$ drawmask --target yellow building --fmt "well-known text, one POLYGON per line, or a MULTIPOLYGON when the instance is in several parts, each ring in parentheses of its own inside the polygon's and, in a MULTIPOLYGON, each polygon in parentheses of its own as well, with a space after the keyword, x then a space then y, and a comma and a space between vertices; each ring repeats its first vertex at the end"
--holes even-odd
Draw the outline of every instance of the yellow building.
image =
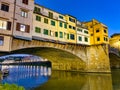
POLYGON ((90 45, 103 44, 109 44, 108 35, 108 30, 107 26, 98 21, 94 19, 93 20, 88 22, 84 22, 88 28, 90 35, 90 45))
POLYGON ((120 33, 115 33, 117 34, 113 34, 110 39, 109 42, 111 47, 115 48, 120 50, 120 33))
POLYGON ((67 15, 63 15, 54 11, 44 7, 37 4, 35 4, 35 6, 33 16, 33 32, 32 36, 34 40, 35 39, 46 41, 49 41, 61 43, 74 43, 78 42, 76 40, 76 18, 72 17, 74 16, 67 15))
POLYGON ((66 16, 66 20, 68 24, 68 30, 67 28, 68 32, 69 36, 68 35, 69 38, 68 42, 72 43, 76 43, 77 42, 76 39, 77 41, 76 37, 76 33, 77 35, 76 30, 76 22, 77 22, 76 18, 70 15, 64 15, 66 16))

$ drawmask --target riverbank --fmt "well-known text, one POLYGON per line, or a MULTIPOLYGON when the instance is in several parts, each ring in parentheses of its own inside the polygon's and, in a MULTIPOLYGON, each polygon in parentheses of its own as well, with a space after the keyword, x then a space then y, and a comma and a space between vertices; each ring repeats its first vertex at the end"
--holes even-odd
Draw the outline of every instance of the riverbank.
POLYGON ((7 84, 0 84, 0 90, 25 90, 24 87, 20 86, 18 86, 15 84, 9 84, 5 83, 7 84))
MULTIPOLYGON (((0 90, 25 90, 24 87, 20 86, 18 86, 15 84, 6 84, 8 83, 2 84, 0 82, 0 90)), ((3 77, 2 76, 2 72, 0 72, 0 77, 3 77)), ((0 79, 1 81, 1 78, 0 79)))

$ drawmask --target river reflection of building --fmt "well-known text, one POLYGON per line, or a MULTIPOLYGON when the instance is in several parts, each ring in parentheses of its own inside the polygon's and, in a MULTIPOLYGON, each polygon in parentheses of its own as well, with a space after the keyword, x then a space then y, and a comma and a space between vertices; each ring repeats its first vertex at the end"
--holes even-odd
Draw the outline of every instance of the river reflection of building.
POLYGON ((16 65, 9 65, 9 74, 8 76, 3 78, 2 83, 10 83, 10 84, 14 83, 21 86, 24 86, 26 89, 27 90, 27 88, 32 88, 37 86, 38 84, 38 86, 48 81, 48 80, 51 75, 51 67, 43 66, 30 66, 16 65))

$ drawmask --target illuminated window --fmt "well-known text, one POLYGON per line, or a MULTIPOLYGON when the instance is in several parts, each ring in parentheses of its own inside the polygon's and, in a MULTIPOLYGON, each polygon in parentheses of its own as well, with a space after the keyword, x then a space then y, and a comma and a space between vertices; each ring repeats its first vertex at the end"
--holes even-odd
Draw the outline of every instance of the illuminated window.
POLYGON ((0 20, 0 29, 5 30, 11 30, 11 22, 2 20, 0 20))
POLYGON ((27 18, 28 16, 28 12, 24 10, 21 10, 21 16, 27 18))
POLYGON ((23 24, 17 23, 16 28, 17 31, 20 31, 29 33, 30 31, 30 26, 29 25, 25 25, 23 24))
POLYGON ((7 27, 7 22, 5 21, 0 20, 0 29, 5 29, 6 31, 7 27))

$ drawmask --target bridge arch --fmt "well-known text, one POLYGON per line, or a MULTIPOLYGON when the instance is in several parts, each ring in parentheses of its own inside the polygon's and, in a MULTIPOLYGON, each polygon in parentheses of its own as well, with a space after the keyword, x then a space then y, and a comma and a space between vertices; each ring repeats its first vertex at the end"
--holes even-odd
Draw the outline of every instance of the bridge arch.
POLYGON ((51 61, 52 65, 52 69, 55 70, 78 70, 82 71, 86 69, 86 63, 81 59, 75 55, 65 50, 48 47, 34 47, 30 48, 26 48, 17 50, 15 50, 8 54, 30 54, 39 56, 45 59, 49 59, 47 60, 51 61))
MULTIPOLYGON (((98 45, 92 45, 90 46, 82 45, 67 43, 55 42, 45 41, 35 40, 29 41, 18 39, 13 38, 11 45, 10 50, 12 53, 19 50, 22 51, 20 50, 26 49, 27 52, 29 48, 33 48, 34 48, 34 52, 33 49, 30 50, 35 53, 35 48, 42 47, 44 48, 44 52, 46 47, 47 48, 54 49, 55 49, 57 53, 60 51, 64 52, 68 52, 70 54, 75 56, 73 57, 77 56, 77 59, 79 56, 79 60, 71 59, 73 60, 67 60, 69 61, 62 59, 58 60, 59 58, 54 59, 56 60, 53 60, 49 58, 48 58, 52 63, 52 69, 59 70, 68 70, 73 71, 77 70, 75 71, 92 72, 110 72, 110 66, 108 54, 109 54, 108 51, 108 45, 104 44, 98 45), (80 59, 81 57, 81 61, 80 59), (81 62, 82 60, 82 64, 81 62)), ((55 58, 55 57, 56 56, 48 55, 50 58, 50 56, 55 58)), ((51 50, 49 50, 50 54, 52 54, 51 50)), ((60 57, 66 56, 63 52, 63 56, 60 57)), ((43 53, 47 54, 46 53, 46 52, 43 53)))

